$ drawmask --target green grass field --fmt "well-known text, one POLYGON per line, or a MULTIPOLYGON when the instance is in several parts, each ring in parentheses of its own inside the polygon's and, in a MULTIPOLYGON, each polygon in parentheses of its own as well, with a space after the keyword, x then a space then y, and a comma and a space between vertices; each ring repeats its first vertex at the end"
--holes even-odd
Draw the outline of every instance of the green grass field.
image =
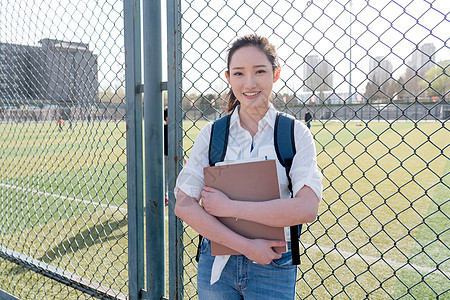
MULTIPOLYGON (((0 190, 2 209, 0 213, 2 221, 0 228, 1 246, 17 251, 51 265, 92 280, 105 286, 124 293, 128 292, 127 284, 128 274, 126 195, 126 136, 125 123, 87 122, 74 124, 73 130, 68 130, 68 125, 60 132, 55 123, 29 124, 0 124, 1 157, 0 190)), ((0 265, 0 289, 8 290, 15 286, 14 294, 24 299, 34 297, 40 299, 53 296, 57 299, 82 299, 82 294, 35 273, 11 263, 1 260, 0 265), (20 288, 24 281, 28 286, 31 282, 34 288, 20 288)))
MULTIPOLYGON (((410 299, 450 299, 448 288, 450 271, 449 198, 449 130, 446 123, 430 122, 365 123, 315 122, 311 128, 316 140, 319 166, 323 173, 324 190, 318 220, 305 228, 301 238, 303 249, 298 278, 297 292, 300 298, 375 299, 401 298, 410 299)), ((1 206, 0 245, 28 255, 121 292, 128 293, 126 193, 126 131, 124 122, 74 123, 74 130, 58 131, 56 124, 0 124, 0 184, 1 206)), ((83 295, 6 261, 0 260, 0 288, 26 299, 33 297, 38 299, 53 296, 60 299, 81 299, 83 295)), ((195 297, 195 269, 196 233, 186 227, 185 244, 185 298, 195 297)), ((193 141, 206 122, 183 122, 185 133, 183 148, 188 156, 193 141)))

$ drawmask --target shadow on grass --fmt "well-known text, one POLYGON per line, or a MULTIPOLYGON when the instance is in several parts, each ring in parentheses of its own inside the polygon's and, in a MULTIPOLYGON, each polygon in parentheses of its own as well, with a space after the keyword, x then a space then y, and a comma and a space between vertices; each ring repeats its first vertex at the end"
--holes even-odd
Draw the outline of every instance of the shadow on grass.
MULTIPOLYGON (((114 240, 116 241, 127 236, 127 232, 124 232, 118 235, 111 235, 114 231, 123 227, 127 226, 128 223, 126 218, 119 220, 113 219, 93 226, 79 232, 74 236, 63 241, 43 254, 38 260, 51 265, 53 260, 60 258, 68 254, 73 254, 83 249, 89 248, 95 244, 102 244, 108 241, 114 240)), ((16 275, 29 271, 21 266, 16 266, 11 269, 11 272, 16 275)), ((93 254, 88 257, 93 260, 96 254, 93 254)), ((61 266, 53 265, 57 268, 61 266)), ((87 260, 86 263, 90 264, 87 260)))

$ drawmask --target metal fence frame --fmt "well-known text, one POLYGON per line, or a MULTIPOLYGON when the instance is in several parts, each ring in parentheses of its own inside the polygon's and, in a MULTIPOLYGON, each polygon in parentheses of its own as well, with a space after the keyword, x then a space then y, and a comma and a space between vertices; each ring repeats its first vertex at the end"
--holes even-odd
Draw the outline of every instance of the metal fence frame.
MULTIPOLYGON (((125 37, 127 46, 130 50, 127 57, 127 86, 141 81, 140 24, 140 2, 127 0, 123 2, 85 3, 54 3, 47 1, 26 3, 27 13, 21 15, 29 21, 20 23, 20 18, 14 20, 14 16, 23 3, 3 1, 1 5, 0 22, 2 22, 0 71, 1 77, 0 117, 4 144, 0 149, 2 154, 1 177, 2 222, 0 240, 0 259, 2 276, 13 275, 0 282, 0 299, 16 299, 20 297, 61 297, 68 295, 75 297, 93 297, 101 299, 137 299, 142 294, 145 275, 143 223, 142 106, 142 95, 130 89, 126 96, 129 101, 125 105, 125 95, 121 93, 125 87, 120 74, 125 71, 125 63, 116 56, 101 72, 117 71, 103 90, 98 90, 97 55, 88 50, 89 44, 75 41, 81 39, 94 39, 91 35, 104 34, 104 28, 91 27, 82 31, 76 26, 64 29, 64 26, 78 18, 85 26, 96 25, 87 23, 83 15, 108 13, 101 26, 109 26, 110 30, 101 42, 106 42, 115 33, 113 45, 106 46, 105 53, 110 53, 112 47, 124 47, 121 38, 125 37), (101 196, 89 194, 89 188, 83 180, 64 181, 74 179, 79 173, 54 175, 61 183, 37 184, 27 171, 17 178, 8 176, 8 171, 17 169, 19 173, 34 167, 26 160, 12 166, 10 161, 21 155, 21 148, 31 147, 26 156, 57 154, 52 156, 67 160, 84 174, 83 168, 90 170, 91 164, 81 161, 88 156, 107 155, 100 140, 109 138, 111 134, 115 144, 107 146, 121 148, 126 143, 122 153, 113 154, 115 162, 108 156, 103 165, 116 166, 105 176, 113 182, 104 186, 111 200, 107 203, 101 196), (82 225, 71 231, 73 224, 63 223, 60 231, 44 235, 40 223, 29 233, 14 222, 24 216, 32 219, 33 210, 28 207, 12 212, 14 200, 19 202, 27 197, 21 195, 29 194, 33 202, 31 206, 42 210, 45 204, 56 210, 54 215, 74 219, 82 225), (129 254, 128 262, 118 264, 108 271, 116 275, 111 282, 102 278, 95 278, 107 268, 100 270, 97 263, 96 275, 83 265, 103 250, 108 254, 101 263, 115 262, 120 255, 129 254), (66 250, 75 254, 78 248, 89 247, 100 241, 105 243, 98 247, 96 254, 87 253, 77 261, 78 270, 70 272, 71 265, 64 262, 53 261, 48 255, 63 256, 66 250), (9 240, 17 239, 7 231, 24 230, 28 237, 22 244, 29 245, 39 239, 42 244, 30 250, 9 249, 9 240), (100 136, 95 153, 84 153, 84 148, 73 147, 73 140, 87 138, 81 143, 90 143, 87 136, 94 140, 100 136), (10 138, 15 133, 33 138, 40 142, 11 145, 10 138), (27 41, 26 33, 33 44, 39 38, 42 47, 10 43, 13 36, 27 41), (119 125, 128 113, 128 134, 125 142, 125 129, 118 137, 114 137, 113 130, 120 131, 119 125), (57 151, 45 149, 43 153, 34 154, 34 147, 56 143, 57 151), (128 268, 129 283, 110 285, 114 281, 121 281, 121 273, 128 268), (129 188, 125 197, 121 195, 127 182, 120 178, 121 172, 127 173, 129 188), (127 149, 133 152, 127 157, 127 165, 122 164, 119 158, 127 149), (88 215, 92 220, 77 217, 76 213, 84 214, 97 209, 101 212, 88 215), (128 238, 129 251, 117 241, 122 237, 128 238), (41 18, 46 6, 55 19, 41 18), (62 141, 65 135, 72 137, 69 148, 62 141), (55 31, 43 29, 40 23, 41 19, 46 20, 47 26, 55 31), (123 206, 121 200, 128 200, 128 217, 123 206), (90 97, 96 101, 86 104, 82 97, 90 97), (126 223, 116 220, 116 216, 129 219, 126 223), (130 226, 126 234, 121 230, 124 225, 130 226), (66 124, 56 125, 59 116, 66 124), (71 155, 60 155, 61 148, 71 155), (16 55, 7 61, 5 66, 5 58, 9 55, 16 55), (18 228, 7 228, 8 224, 14 224, 18 228), (58 24, 69 13, 74 14, 58 24), (118 206, 113 205, 116 196, 119 202, 118 206), (116 229, 120 230, 120 236, 113 234, 116 229), (9 193, 6 189, 14 189, 16 193, 9 193), (129 296, 122 291, 129 288, 129 296), (55 249, 47 247, 56 243, 55 249), (103 213, 107 208, 110 215, 103 213), (116 240, 108 243, 108 238, 116 240), (31 293, 24 296, 23 291, 31 293), (74 155, 77 150, 82 154, 74 155)), ((36 175, 41 176, 56 171, 51 166, 36 175)), ((43 224, 54 221, 51 216, 41 216, 43 224)), ((92 182, 93 188, 102 191, 97 182, 92 182)), ((105 170, 101 167, 92 171, 101 173, 105 170)), ((126 52, 121 48, 118 57, 126 52)), ((62 170, 68 166, 61 163, 62 170)))

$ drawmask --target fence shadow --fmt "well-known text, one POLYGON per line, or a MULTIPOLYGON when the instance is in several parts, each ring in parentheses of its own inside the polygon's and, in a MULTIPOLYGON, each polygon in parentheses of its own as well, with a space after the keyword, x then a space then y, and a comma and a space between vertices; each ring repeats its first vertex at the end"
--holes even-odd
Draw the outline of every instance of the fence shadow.
MULTIPOLYGON (((105 221, 107 222, 97 224, 84 230, 79 232, 74 236, 64 240, 53 248, 46 251, 38 260, 48 264, 50 264, 56 259, 71 253, 75 253, 80 250, 91 247, 95 244, 102 243, 112 240, 117 240, 127 236, 127 230, 118 235, 111 235, 116 230, 127 226, 128 222, 127 218, 125 217, 120 220, 112 219, 105 221)), ((11 272, 16 275, 19 275, 29 271, 21 266, 15 266, 11 268, 11 272)))

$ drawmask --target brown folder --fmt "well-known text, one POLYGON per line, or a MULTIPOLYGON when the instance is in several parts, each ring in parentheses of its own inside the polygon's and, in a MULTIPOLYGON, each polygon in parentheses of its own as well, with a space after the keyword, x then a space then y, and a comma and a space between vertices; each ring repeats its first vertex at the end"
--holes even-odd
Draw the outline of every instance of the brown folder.
MULTIPOLYGON (((245 201, 265 201, 280 198, 276 164, 275 160, 258 161, 210 167, 204 168, 205 185, 215 188, 223 192, 231 199, 245 201)), ((284 227, 273 227, 245 220, 226 217, 217 217, 223 224, 237 233, 248 238, 261 238, 271 240, 285 240, 284 227)), ((211 249, 212 255, 236 255, 241 254, 234 250, 218 243, 211 241, 211 249)), ((286 252, 286 247, 278 247, 273 249, 279 253, 286 252)))

